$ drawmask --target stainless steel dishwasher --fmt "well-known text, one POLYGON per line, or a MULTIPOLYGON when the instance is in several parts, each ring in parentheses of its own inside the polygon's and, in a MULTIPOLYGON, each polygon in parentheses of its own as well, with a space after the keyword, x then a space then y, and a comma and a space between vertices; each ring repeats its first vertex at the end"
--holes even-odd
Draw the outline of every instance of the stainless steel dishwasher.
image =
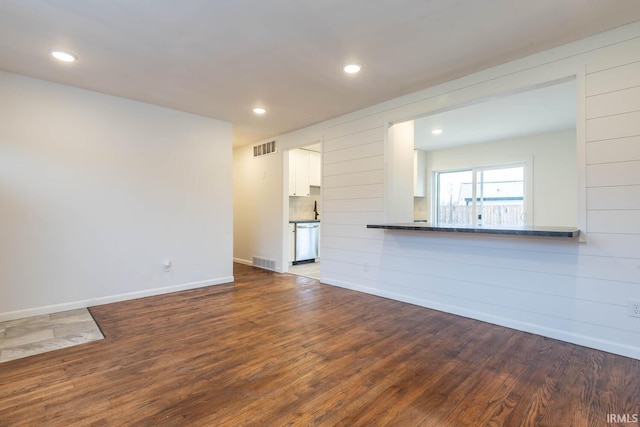
POLYGON ((295 226, 296 245, 295 246, 295 260, 293 264, 297 264, 307 262, 314 262, 318 255, 319 226, 319 222, 298 222, 295 226))

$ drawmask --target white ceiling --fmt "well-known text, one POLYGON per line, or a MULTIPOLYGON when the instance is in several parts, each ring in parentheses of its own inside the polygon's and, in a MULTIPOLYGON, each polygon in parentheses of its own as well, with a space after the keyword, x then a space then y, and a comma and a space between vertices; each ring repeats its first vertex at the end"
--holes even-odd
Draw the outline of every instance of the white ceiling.
POLYGON ((243 145, 283 133, 483 69, 640 19, 640 0, 628 0, 288 0, 0 0, 0 69, 233 122, 235 145, 243 145), (48 57, 49 48, 70 49, 80 57, 74 65, 58 64, 48 57), (346 62, 362 63, 362 72, 355 76, 344 75, 342 68, 346 62), (263 117, 255 116, 250 110, 259 103, 270 111, 263 117))
POLYGON ((576 105, 577 101, 575 80, 566 82, 484 101, 438 114, 428 116, 414 120, 414 147, 426 151, 457 146, 557 131, 575 129, 576 123, 576 105), (442 129, 442 134, 432 135, 432 129, 442 129))

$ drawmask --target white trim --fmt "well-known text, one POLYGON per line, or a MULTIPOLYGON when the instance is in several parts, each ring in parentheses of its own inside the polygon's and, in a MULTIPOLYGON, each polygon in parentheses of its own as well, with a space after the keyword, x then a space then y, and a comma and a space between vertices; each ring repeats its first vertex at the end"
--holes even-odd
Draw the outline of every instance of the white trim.
POLYGON ((582 65, 576 72, 576 149, 577 175, 577 226, 580 231, 579 238, 579 242, 586 243, 588 230, 587 219, 586 184, 586 121, 586 66, 582 65))
POLYGON ((640 346, 624 345, 620 343, 572 333, 558 329, 545 327, 538 325, 477 311, 462 309, 458 307, 395 293, 353 284, 339 280, 323 278, 321 283, 386 298, 419 306, 481 321, 558 340, 620 355, 640 360, 640 346))
POLYGON ((234 257, 233 260, 233 262, 250 266, 253 266, 253 262, 248 260, 243 259, 234 257))
POLYGON ((384 121, 383 155, 384 173, 385 174, 384 181, 384 191, 383 195, 384 199, 384 219, 385 223, 390 223, 391 201, 390 182, 393 180, 392 169, 390 161, 391 143, 392 143, 391 139, 390 130, 393 124, 389 121, 384 121))
POLYGON ((82 300, 46 306, 31 308, 4 313, 0 313, 0 321, 6 321, 41 315, 106 304, 128 300, 141 298, 192 289, 200 288, 215 285, 230 283, 234 282, 234 276, 224 277, 194 282, 180 284, 164 287, 132 292, 82 300))
POLYGON ((290 160, 291 150, 296 148, 290 148, 283 150, 282 157, 282 201, 281 210, 282 233, 281 237, 282 243, 279 262, 281 267, 279 271, 281 273, 286 273, 288 272, 290 252, 291 250, 289 242, 289 225, 290 191, 289 187, 291 170, 290 169, 290 160))
POLYGON ((525 164, 525 174, 524 178, 525 192, 525 225, 531 226, 535 224, 534 217, 534 160, 533 155, 528 155, 525 164))

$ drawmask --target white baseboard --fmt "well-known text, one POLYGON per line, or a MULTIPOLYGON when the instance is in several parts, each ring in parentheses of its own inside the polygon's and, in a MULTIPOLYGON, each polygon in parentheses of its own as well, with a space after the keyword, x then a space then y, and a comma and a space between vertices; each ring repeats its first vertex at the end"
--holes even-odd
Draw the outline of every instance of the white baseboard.
POLYGON ((253 266, 253 262, 251 261, 239 258, 235 258, 234 256, 233 261, 234 262, 246 265, 253 266))
POLYGON ((234 282, 234 276, 228 276, 219 278, 180 284, 164 287, 114 295, 88 299, 58 304, 20 310, 4 313, 0 313, 0 321, 6 321, 41 315, 106 304, 157 295, 221 284, 234 282))
POLYGON ((340 280, 323 277, 322 283, 382 297, 452 314, 477 320, 562 341, 640 360, 640 346, 633 346, 589 336, 578 334, 508 318, 493 315, 488 313, 475 311, 427 300, 416 298, 409 296, 353 284, 340 280))

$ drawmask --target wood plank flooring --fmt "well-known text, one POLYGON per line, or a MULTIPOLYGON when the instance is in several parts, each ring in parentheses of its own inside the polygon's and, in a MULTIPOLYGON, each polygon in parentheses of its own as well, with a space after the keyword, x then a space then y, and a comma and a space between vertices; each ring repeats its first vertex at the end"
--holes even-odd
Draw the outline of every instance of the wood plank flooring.
POLYGON ((106 336, 104 340, 0 364, 0 426, 28 425, 155 426, 282 426, 286 425, 405 426, 605 426, 608 414, 640 414, 640 361, 634 360, 427 309, 322 284, 312 279, 235 265, 235 283, 94 307, 91 311, 106 336))

